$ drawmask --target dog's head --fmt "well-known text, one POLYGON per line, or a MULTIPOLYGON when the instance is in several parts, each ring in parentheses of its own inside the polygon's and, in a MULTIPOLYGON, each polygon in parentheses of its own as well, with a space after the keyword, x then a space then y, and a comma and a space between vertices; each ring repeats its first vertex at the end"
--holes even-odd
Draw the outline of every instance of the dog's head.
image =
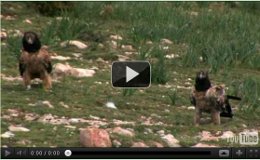
POLYGON ((41 47, 41 43, 38 36, 35 32, 29 31, 30 32, 25 32, 22 40, 23 44, 23 49, 28 52, 31 53, 37 52, 41 47))
POLYGON ((200 71, 198 72, 197 73, 196 78, 201 80, 210 78, 208 76, 208 72, 206 71, 200 71))
POLYGON ((206 71, 200 71, 198 72, 197 72, 195 80, 195 89, 198 91, 205 91, 211 87, 211 84, 209 79, 208 72, 206 71))

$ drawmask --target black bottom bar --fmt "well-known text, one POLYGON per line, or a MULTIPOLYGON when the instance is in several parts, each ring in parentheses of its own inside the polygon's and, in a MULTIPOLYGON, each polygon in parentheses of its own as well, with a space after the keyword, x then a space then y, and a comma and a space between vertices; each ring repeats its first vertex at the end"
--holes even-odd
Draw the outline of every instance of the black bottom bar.
POLYGON ((245 158, 260 159, 260 147, 236 148, 62 148, 18 148, 13 147, 9 148, 1 148, 1 159, 17 159, 21 158, 26 159, 67 159, 65 158, 72 159, 136 159, 134 158, 143 159, 217 159, 221 158, 230 159, 234 158, 237 159, 247 159, 245 158))

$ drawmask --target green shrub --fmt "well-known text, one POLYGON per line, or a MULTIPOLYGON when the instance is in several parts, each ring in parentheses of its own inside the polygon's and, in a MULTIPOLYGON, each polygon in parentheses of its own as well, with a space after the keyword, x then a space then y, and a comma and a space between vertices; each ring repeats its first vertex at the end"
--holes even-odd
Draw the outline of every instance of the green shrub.
POLYGON ((22 48, 22 37, 17 36, 15 37, 11 36, 7 38, 7 42, 8 48, 9 53, 16 59, 18 60, 20 56, 21 51, 20 51, 22 48))
POLYGON ((242 97, 242 102, 239 104, 241 104, 240 109, 244 111, 255 111, 258 109, 260 112, 260 97, 259 93, 260 89, 260 83, 259 79, 252 77, 248 77, 243 80, 236 80, 232 82, 230 89, 230 93, 233 95, 237 95, 242 97))
POLYGON ((122 91, 123 96, 132 96, 136 91, 136 89, 123 89, 123 93, 122 91))
POLYGON ((40 14, 48 16, 52 16, 61 15, 62 12, 72 10, 74 7, 74 2, 68 2, 57 1, 53 2, 30 2, 28 3, 28 7, 36 9, 40 14))
POLYGON ((177 95, 177 90, 175 89, 170 91, 167 93, 167 94, 170 100, 172 105, 175 105, 178 98, 177 95))
POLYGON ((168 69, 166 66, 166 61, 164 56, 166 55, 165 51, 164 51, 158 47, 148 48, 143 47, 145 48, 140 47, 139 53, 139 57, 138 59, 142 60, 146 60, 150 62, 151 66, 151 79, 152 83, 159 84, 165 84, 168 80, 169 82, 169 76, 168 69))

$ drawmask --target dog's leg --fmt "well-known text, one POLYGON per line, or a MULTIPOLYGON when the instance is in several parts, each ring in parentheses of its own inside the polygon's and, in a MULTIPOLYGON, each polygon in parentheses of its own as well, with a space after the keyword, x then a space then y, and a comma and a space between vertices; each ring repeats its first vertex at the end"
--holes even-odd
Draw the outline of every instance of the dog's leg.
POLYGON ((24 84, 27 90, 30 90, 31 88, 30 82, 31 80, 30 76, 26 71, 23 75, 23 78, 24 84))
POLYGON ((44 78, 42 78, 44 90, 47 91, 51 89, 52 85, 52 83, 51 78, 49 74, 44 74, 46 75, 42 77, 44 78))
POLYGON ((211 113, 213 123, 217 125, 220 125, 221 121, 220 123, 220 112, 218 111, 213 110, 211 113))
POLYGON ((201 114, 202 114, 200 109, 197 107, 195 107, 195 115, 194 120, 195 126, 199 126, 200 122, 201 114))

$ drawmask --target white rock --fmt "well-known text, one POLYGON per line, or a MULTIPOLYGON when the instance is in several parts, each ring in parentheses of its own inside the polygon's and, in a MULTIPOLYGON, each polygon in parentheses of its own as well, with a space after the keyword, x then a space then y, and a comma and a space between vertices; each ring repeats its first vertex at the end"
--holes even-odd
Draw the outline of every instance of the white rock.
MULTIPOLYGON (((169 46, 165 46, 161 48, 164 50, 168 50, 169 48, 169 46)), ((173 53, 173 55, 174 55, 174 54, 173 53)))
POLYGON ((161 43, 164 44, 173 44, 173 42, 171 40, 167 39, 163 38, 165 39, 161 39, 161 43))
POLYGON ((62 47, 66 47, 68 45, 76 46, 77 48, 82 49, 86 49, 88 46, 82 42, 75 40, 68 40, 70 41, 65 41, 60 44, 62 47))
POLYGON ((112 142, 113 146, 118 147, 120 147, 122 145, 120 141, 116 140, 113 140, 112 142))
POLYGON ((39 119, 39 115, 34 113, 26 113, 24 117, 25 120, 28 121, 32 121, 37 119, 38 117, 39 119))
POLYGON ((69 106, 63 102, 58 103, 63 107, 65 108, 69 108, 69 106))
POLYGON ((185 82, 184 84, 188 86, 192 85, 191 82, 185 82))
POLYGON ((154 133, 153 132, 152 129, 148 128, 145 128, 145 131, 150 134, 154 133))
POLYGON ((72 67, 68 64, 66 63, 67 64, 58 63, 54 65, 54 72, 57 74, 64 74, 65 72, 65 74, 69 72, 70 71, 72 67))
POLYGON ((90 118, 96 120, 100 120, 100 117, 95 116, 91 115, 89 115, 90 118))
POLYGON ((247 128, 247 125, 246 124, 242 124, 242 127, 247 128))
POLYGON ((134 49, 132 45, 122 45, 121 48, 128 51, 134 51, 134 49))
POLYGON ((124 129, 120 127, 117 127, 113 129, 112 132, 116 134, 118 134, 124 136, 130 137, 134 137, 135 134, 131 131, 126 129, 124 129))
POLYGON ((22 81, 22 78, 17 76, 17 77, 6 76, 2 74, 1 73, 1 78, 6 81, 22 81))
POLYGON ((113 102, 107 102, 105 105, 106 107, 114 109, 118 109, 117 108, 113 102))
POLYGON ((90 69, 74 68, 72 68, 70 72, 72 76, 79 77, 93 77, 93 76, 95 73, 95 71, 90 69))
POLYGON ((99 58, 96 59, 97 62, 101 62, 103 63, 107 62, 103 59, 99 57, 99 58))
POLYGON ((23 22, 30 24, 32 24, 32 21, 28 19, 25 19, 23 22))
POLYGON ((98 84, 101 85, 103 83, 99 81, 95 81, 94 84, 98 84))
POLYGON ((41 102, 43 106, 44 105, 50 108, 54 108, 54 107, 50 102, 46 100, 47 101, 43 101, 41 102))
POLYGON ((94 66, 89 69, 93 70, 99 70, 99 68, 95 66, 94 66))
POLYGON ((111 42, 111 47, 115 49, 117 48, 117 42, 113 40, 111 42))
POLYGON ((61 76, 68 75, 76 77, 93 77, 93 76, 95 73, 95 71, 91 69, 75 68, 72 67, 68 64, 64 64, 58 63, 54 65, 54 69, 53 74, 57 77, 61 76))
POLYGON ((168 146, 171 147, 180 147, 179 142, 173 135, 169 134, 168 134, 166 135, 165 135, 161 137, 164 142, 167 143, 168 146))
POLYGON ((153 141, 151 143, 152 147, 156 147, 160 148, 164 147, 161 143, 153 141))
POLYGON ((161 136, 165 135, 165 131, 164 130, 160 130, 156 132, 161 136))
POLYGON ((169 109, 165 109, 164 112, 169 113, 171 111, 169 109))
POLYGON ((51 56, 51 59, 56 60, 64 61, 72 59, 71 58, 71 57, 57 56, 51 56))
POLYGON ((123 38, 119 35, 110 35, 110 39, 115 40, 122 40, 123 38))
POLYGON ((72 123, 77 123, 81 122, 81 119, 79 118, 73 118, 69 119, 69 122, 72 123))
POLYGON ((1 31, 1 37, 0 35, 1 39, 2 40, 7 38, 7 33, 3 31, 1 31))
POLYGON ((76 129, 76 126, 68 125, 63 126, 66 128, 72 129, 76 129))
POLYGON ((130 55, 137 54, 137 52, 133 52, 129 51, 131 52, 127 51, 123 53, 126 55, 130 55))
POLYGON ((182 109, 186 109, 188 107, 183 105, 179 107, 182 109))
POLYGON ((208 131, 202 131, 201 133, 201 137, 200 141, 219 141, 219 137, 214 136, 208 131))
POLYGON ((134 127, 135 123, 134 121, 125 121, 114 119, 113 120, 113 124, 118 125, 133 125, 134 127))
POLYGON ((12 125, 7 128, 12 132, 28 132, 31 130, 24 127, 12 125))
POLYGON ((12 119, 11 116, 7 115, 3 115, 1 118, 3 119, 10 120, 12 119))
POLYGON ((7 15, 9 16, 4 16, 4 19, 7 20, 15 20, 15 17, 13 16, 11 16, 7 15))
POLYGON ((199 58, 200 62, 204 61, 203 60, 203 57, 201 55, 199 58))
POLYGON ((132 146, 130 147, 149 147, 149 146, 142 142, 134 142, 132 146))
POLYGON ((195 107, 194 106, 190 106, 186 108, 189 110, 195 110, 195 107))
POLYGON ((99 43, 98 46, 100 48, 104 48, 104 45, 101 43, 99 43))
POLYGON ((191 16, 198 16, 198 12, 192 11, 190 13, 191 16))
POLYGON ((219 137, 222 139, 226 139, 234 137, 236 135, 231 131, 226 131, 219 137))
POLYGON ((77 58, 78 58, 82 57, 82 53, 73 53, 72 55, 77 58))
POLYGON ((153 44, 153 42, 151 41, 147 41, 146 44, 149 45, 153 44))
POLYGON ((118 57, 118 61, 124 61, 129 60, 129 57, 122 55, 117 55, 118 57))
POLYGON ((15 134, 14 134, 10 131, 8 131, 6 132, 2 134, 1 133, 1 138, 10 138, 15 136, 15 134))
POLYGON ((8 31, 9 35, 12 35, 14 37, 22 37, 23 36, 23 32, 19 31, 21 30, 15 29, 14 30, 10 30, 8 31))
POLYGON ((56 20, 60 20, 59 21, 63 19, 63 17, 56 17, 56 20))

